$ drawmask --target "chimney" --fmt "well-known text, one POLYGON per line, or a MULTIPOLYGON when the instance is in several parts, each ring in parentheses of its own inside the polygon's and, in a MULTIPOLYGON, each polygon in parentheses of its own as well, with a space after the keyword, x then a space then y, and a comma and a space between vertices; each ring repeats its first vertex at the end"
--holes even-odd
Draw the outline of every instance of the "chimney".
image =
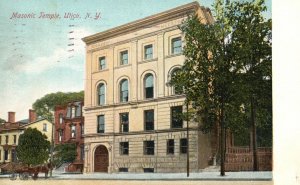
POLYGON ((29 109, 29 123, 34 122, 35 122, 37 118, 35 110, 29 109))
POLYGON ((8 122, 13 123, 15 123, 15 112, 8 112, 8 122))

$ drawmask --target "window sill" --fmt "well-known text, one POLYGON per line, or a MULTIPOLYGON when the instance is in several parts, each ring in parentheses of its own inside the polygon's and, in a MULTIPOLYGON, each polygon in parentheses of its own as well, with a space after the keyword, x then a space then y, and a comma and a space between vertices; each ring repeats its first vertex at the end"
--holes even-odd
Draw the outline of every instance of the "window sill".
POLYGON ((98 73, 101 72, 109 71, 109 69, 102 69, 104 70, 100 70, 92 72, 92 74, 98 73))
POLYGON ((118 69, 128 67, 132 65, 130 64, 123 64, 125 65, 120 65, 116 67, 114 67, 114 69, 118 69))
POLYGON ((159 59, 157 58, 153 58, 151 59, 144 59, 144 60, 137 63, 141 64, 151 62, 156 61, 159 59))
POLYGON ((170 58, 183 55, 182 51, 181 53, 171 54, 164 57, 166 58, 170 58))

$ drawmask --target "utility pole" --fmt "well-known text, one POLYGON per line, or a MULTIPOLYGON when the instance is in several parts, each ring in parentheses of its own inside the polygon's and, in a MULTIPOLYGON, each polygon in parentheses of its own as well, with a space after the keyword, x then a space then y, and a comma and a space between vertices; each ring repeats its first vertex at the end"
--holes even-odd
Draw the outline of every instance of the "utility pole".
POLYGON ((188 110, 188 106, 189 102, 188 101, 186 105, 187 113, 187 177, 189 177, 189 119, 188 110))

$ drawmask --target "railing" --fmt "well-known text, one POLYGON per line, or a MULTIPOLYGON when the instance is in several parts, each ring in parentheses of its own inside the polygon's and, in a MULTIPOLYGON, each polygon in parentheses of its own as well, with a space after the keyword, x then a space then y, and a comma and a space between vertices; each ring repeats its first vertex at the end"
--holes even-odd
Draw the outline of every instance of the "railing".
MULTIPOLYGON (((225 166, 226 171, 249 171, 253 170, 253 154, 252 150, 248 147, 229 147, 226 149, 225 166)), ((259 169, 261 171, 271 171, 272 169, 272 148, 263 147, 259 147, 257 152, 259 169)))

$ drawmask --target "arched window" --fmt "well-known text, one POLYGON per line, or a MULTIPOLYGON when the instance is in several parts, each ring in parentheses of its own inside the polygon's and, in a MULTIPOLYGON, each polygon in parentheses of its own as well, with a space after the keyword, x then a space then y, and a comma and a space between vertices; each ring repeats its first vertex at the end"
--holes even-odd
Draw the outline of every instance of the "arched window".
POLYGON ((154 90, 153 86, 154 88, 153 81, 153 75, 151 74, 147 74, 144 79, 145 79, 144 82, 144 86, 145 96, 146 100, 148 98, 153 98, 154 96, 154 90))
POLYGON ((128 80, 124 79, 120 82, 120 102, 128 102, 128 80))
POLYGON ((104 105, 105 103, 105 85, 102 83, 98 85, 98 105, 104 105))
MULTIPOLYGON (((181 88, 183 87, 172 87, 172 94, 181 94, 183 89, 181 88)), ((171 79, 175 77, 174 76, 181 70, 178 68, 177 68, 173 70, 171 74, 171 79)))

